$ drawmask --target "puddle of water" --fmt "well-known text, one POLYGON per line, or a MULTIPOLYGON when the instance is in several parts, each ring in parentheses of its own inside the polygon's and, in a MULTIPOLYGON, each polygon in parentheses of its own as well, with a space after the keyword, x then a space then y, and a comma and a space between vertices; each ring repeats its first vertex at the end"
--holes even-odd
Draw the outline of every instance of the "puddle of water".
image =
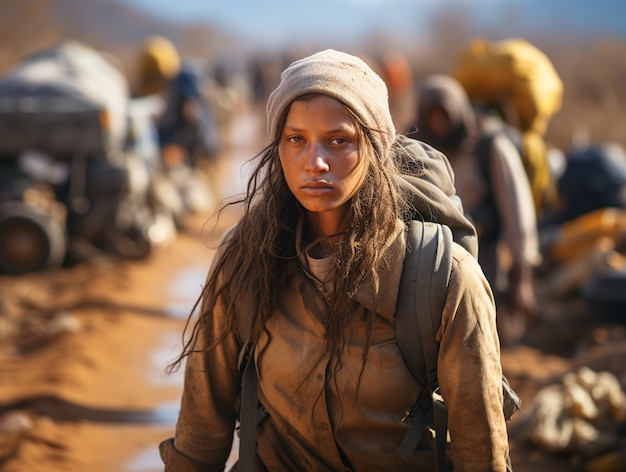
MULTIPOLYGON (((177 330, 162 335, 157 347, 150 354, 149 359, 151 366, 147 380, 156 387, 167 386, 179 386, 182 393, 184 375, 184 364, 176 373, 168 374, 165 370, 168 364, 176 358, 182 348, 181 333, 177 330)), ((191 308, 200 292, 202 284, 206 275, 206 268, 189 267, 176 274, 168 288, 168 297, 170 301, 165 310, 169 316, 183 319, 187 317, 191 308)), ((125 465, 124 472, 158 472, 163 470, 163 466, 158 449, 158 444, 154 444, 141 451, 129 462, 125 465)), ((150 412, 151 422, 155 424, 172 426, 172 434, 178 417, 180 406, 180 395, 174 400, 161 404, 150 412)))
MULTIPOLYGON (((129 463, 127 465, 124 472, 157 472, 163 470, 163 464, 160 458, 157 446, 145 449, 141 452, 129 463)), ((239 442, 237 434, 235 437, 230 455, 226 463, 225 471, 230 471, 233 465, 237 462, 239 442)))
POLYGON ((163 464, 158 453, 157 446, 155 446, 144 450, 137 455, 125 468, 125 472, 154 472, 163 470, 163 464))
POLYGON ((190 267, 181 271, 175 275, 169 288, 169 296, 171 300, 166 306, 165 310, 168 315, 175 318, 184 319, 188 317, 189 313, 201 291, 203 284, 205 280, 208 267, 190 267))
MULTIPOLYGON (((184 376, 184 364, 175 374, 167 375, 164 371, 165 365, 172 360, 180 345, 180 333, 170 333, 163 336, 161 347, 152 352, 152 361, 158 374, 151 380, 156 384, 165 384, 178 383, 182 387, 184 376)), ((125 467, 124 472, 158 472, 163 470, 163 466, 158 449, 158 445, 152 445, 139 452, 125 467)), ((172 425, 172 434, 178 416, 180 405, 180 398, 164 403, 150 412, 150 421, 155 424, 165 425, 172 425)), ((226 463, 225 471, 230 471, 238 458, 239 438, 235 435, 230 455, 226 463)))
POLYGON ((151 422, 155 424, 175 425, 178 415, 180 407, 180 402, 178 398, 176 400, 165 403, 152 410, 150 414, 151 422))
MULTIPOLYGON (((250 164, 245 162, 259 149, 252 149, 252 141, 241 140, 242 136, 257 136, 259 123, 258 118, 251 115, 245 115, 237 120, 233 131, 236 137, 237 148, 233 150, 229 163, 231 171, 222 186, 228 195, 222 195, 222 199, 243 192, 251 170, 250 164)), ((164 309, 169 316, 180 319, 187 318, 204 284, 208 268, 207 266, 197 267, 190 266, 174 275, 168 290, 169 302, 164 309)), ((184 364, 175 374, 167 375, 164 370, 168 363, 174 359, 181 349, 181 332, 164 334, 159 347, 151 353, 153 378, 148 379, 156 385, 180 385, 182 391, 184 372, 184 364)), ((125 472, 156 472, 164 469, 160 458, 157 445, 153 445, 142 451, 125 466, 125 472)), ((173 429, 177 419, 180 406, 180 397, 173 401, 165 403, 150 412, 153 423, 172 425, 173 429)), ((226 471, 230 470, 238 458, 239 438, 235 435, 231 452, 226 464, 226 471)))
POLYGON ((148 380, 157 387, 164 386, 178 386, 182 388, 184 376, 184 365, 181 365, 180 369, 174 373, 168 374, 166 370, 167 365, 173 361, 182 350, 182 346, 181 333, 177 332, 171 332, 163 335, 161 340, 160 347, 152 351, 150 358, 152 368, 148 371, 152 374, 148 380))

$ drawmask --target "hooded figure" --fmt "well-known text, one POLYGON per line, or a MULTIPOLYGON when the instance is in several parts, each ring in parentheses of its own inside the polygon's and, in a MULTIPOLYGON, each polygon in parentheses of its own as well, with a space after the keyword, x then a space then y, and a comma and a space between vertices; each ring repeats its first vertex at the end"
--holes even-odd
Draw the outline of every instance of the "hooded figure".
POLYGON ((599 209, 608 208, 615 208, 626 209, 626 151, 622 146, 612 143, 597 143, 585 147, 572 149, 567 156, 567 164, 564 172, 558 182, 558 191, 562 204, 560 210, 556 212, 555 220, 559 223, 564 223, 599 209))
POLYGON ((183 65, 178 73, 169 83, 166 96, 166 105, 158 124, 159 145, 163 148, 174 145, 179 147, 184 151, 186 163, 194 167, 199 159, 215 159, 221 149, 221 140, 218 122, 212 106, 203 94, 201 88, 201 75, 189 65, 183 65))
POLYGON ((534 311, 535 300, 532 285, 532 273, 540 258, 538 243, 536 215, 529 184, 520 156, 513 142, 501 129, 496 121, 472 106, 465 91, 455 79, 444 75, 436 75, 425 78, 418 90, 417 131, 413 135, 444 153, 449 159, 455 174, 456 189, 465 210, 475 225, 479 236, 479 261, 496 295, 503 294, 507 299, 508 312, 524 314, 523 318, 529 318, 534 311), (505 246, 511 264, 501 261, 499 246, 505 246))

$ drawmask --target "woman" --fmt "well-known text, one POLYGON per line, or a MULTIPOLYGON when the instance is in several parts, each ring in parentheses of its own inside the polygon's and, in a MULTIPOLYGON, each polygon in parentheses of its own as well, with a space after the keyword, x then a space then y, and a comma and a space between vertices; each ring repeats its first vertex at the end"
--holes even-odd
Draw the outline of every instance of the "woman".
MULTIPOLYGON (((402 461, 395 453, 409 427, 402 420, 420 390, 403 361, 396 340, 393 320, 406 246, 406 220, 411 217, 416 199, 400 177, 396 160, 406 168, 408 143, 396 137, 384 82, 361 59, 329 49, 290 64, 267 102, 268 130, 274 141, 262 154, 249 183, 242 219, 223 239, 202 294, 202 309, 180 360, 186 358, 185 384, 175 437, 160 444, 167 471, 222 470, 229 454, 239 410, 241 378, 238 359, 243 346, 251 346, 258 375, 258 398, 263 412, 256 431, 256 470, 283 471, 434 470, 434 458, 425 433, 424 446, 402 461)), ((441 328, 436 334, 440 344, 439 383, 450 413, 451 457, 457 470, 504 470, 509 445, 502 409, 501 369, 492 295, 474 257, 455 243, 452 273, 441 328)), ((454 205, 439 198, 436 185, 417 186, 428 210, 462 227, 463 216, 454 205)), ((423 183, 448 166, 442 161, 423 159, 423 183)), ((449 175, 438 184, 443 188, 453 189, 449 175)))

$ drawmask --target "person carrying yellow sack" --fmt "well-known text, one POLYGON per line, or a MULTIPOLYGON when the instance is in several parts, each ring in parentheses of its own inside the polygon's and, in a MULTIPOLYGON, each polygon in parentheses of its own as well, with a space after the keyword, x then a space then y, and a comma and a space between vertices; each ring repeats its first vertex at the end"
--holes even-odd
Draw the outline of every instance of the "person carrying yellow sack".
POLYGON ((463 86, 471 101, 484 106, 495 111, 504 122, 520 131, 521 135, 521 153, 524 166, 530 185, 537 215, 541 216, 543 211, 555 204, 556 190, 555 182, 548 163, 548 151, 544 138, 549 121, 554 114, 560 110, 562 104, 563 84, 550 59, 540 50, 526 40, 518 38, 504 40, 491 42, 481 39, 474 39, 460 52, 453 75, 463 86))

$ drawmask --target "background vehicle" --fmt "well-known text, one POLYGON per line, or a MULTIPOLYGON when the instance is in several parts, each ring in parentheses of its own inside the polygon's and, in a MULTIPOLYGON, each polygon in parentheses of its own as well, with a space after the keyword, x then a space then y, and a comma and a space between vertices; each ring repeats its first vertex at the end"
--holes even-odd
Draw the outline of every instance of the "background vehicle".
POLYGON ((77 258, 83 258, 94 249, 127 258, 143 257, 171 231, 167 213, 159 212, 158 203, 151 197, 153 177, 159 169, 158 143, 151 149, 145 141, 157 138, 146 133, 145 108, 130 100, 127 80, 111 59, 77 42, 67 42, 27 58, 0 81, 0 273, 18 274, 61 265, 77 258))

